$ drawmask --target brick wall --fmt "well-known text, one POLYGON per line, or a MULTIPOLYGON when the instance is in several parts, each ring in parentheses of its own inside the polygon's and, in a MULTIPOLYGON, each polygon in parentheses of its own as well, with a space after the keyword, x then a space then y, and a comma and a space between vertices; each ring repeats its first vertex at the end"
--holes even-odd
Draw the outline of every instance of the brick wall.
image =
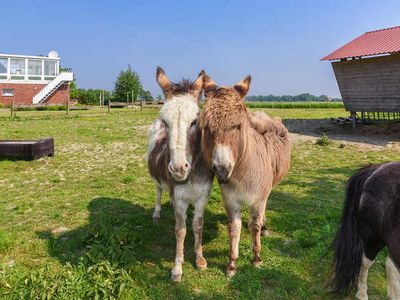
MULTIPOLYGON (((29 84, 21 83, 0 83, 0 101, 3 105, 10 106, 13 100, 16 105, 21 104, 27 105, 32 103, 32 98, 44 88, 45 84, 41 84, 27 83, 29 84), (14 89, 14 96, 2 96, 2 89, 14 89)), ((46 103, 53 104, 64 104, 70 100, 70 95, 69 84, 63 84, 48 100, 47 98, 46 103)))

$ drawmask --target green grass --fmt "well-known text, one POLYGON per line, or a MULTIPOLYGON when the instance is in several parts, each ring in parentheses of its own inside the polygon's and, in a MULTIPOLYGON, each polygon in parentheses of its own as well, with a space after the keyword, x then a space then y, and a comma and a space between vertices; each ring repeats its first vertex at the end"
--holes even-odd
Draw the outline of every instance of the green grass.
MULTIPOLYGON (((157 110, 115 110, 109 115, 100 110, 85 112, 72 112, 68 118, 61 112, 18 112, 15 119, 9 120, 7 112, 0 112, 0 139, 27 139, 53 136, 56 144, 56 157, 30 161, 0 160, 0 297, 6 299, 80 299, 84 298, 159 299, 326 299, 331 253, 325 255, 334 234, 340 214, 346 179, 362 164, 398 159, 398 152, 389 149, 376 151, 354 146, 340 148, 336 141, 322 147, 310 142, 297 143, 293 146, 292 165, 289 176, 271 193, 267 215, 269 228, 274 234, 262 239, 262 269, 254 269, 251 265, 251 238, 247 228, 248 213, 243 213, 243 225, 237 275, 230 280, 223 274, 228 258, 228 239, 226 231, 226 219, 219 187, 215 186, 205 213, 204 252, 210 268, 201 272, 194 267, 193 236, 189 225, 185 251, 186 261, 182 283, 176 285, 170 281, 170 270, 173 266, 175 241, 173 209, 164 194, 161 221, 155 225, 151 220, 155 190, 147 171, 145 159, 148 126, 157 116, 157 110)), ((267 109, 268 113, 286 118, 322 118, 347 114, 342 109, 267 109)), ((370 273, 369 291, 372 300, 386 297, 383 253, 370 273)), ((188 225, 193 216, 190 211, 188 225)))
POLYGON ((246 102, 247 107, 252 108, 277 108, 282 109, 287 108, 291 109, 296 108, 342 108, 344 107, 342 102, 246 102))

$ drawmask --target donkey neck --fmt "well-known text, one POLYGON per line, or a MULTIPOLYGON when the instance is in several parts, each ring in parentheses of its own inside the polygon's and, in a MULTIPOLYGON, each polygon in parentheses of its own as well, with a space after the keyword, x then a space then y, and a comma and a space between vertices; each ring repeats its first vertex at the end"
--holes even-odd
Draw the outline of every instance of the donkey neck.
POLYGON ((264 142, 262 136, 258 133, 247 123, 242 134, 243 151, 240 152, 235 166, 233 171, 231 181, 237 188, 252 194, 264 194, 272 185, 272 176, 267 176, 270 170, 268 153, 264 142))

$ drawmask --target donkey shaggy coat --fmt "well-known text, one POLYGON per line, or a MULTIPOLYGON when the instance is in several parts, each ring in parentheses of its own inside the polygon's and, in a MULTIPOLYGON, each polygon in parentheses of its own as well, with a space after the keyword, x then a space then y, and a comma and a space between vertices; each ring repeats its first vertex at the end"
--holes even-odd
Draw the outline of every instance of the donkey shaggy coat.
POLYGON ((261 249, 260 236, 264 223, 267 200, 272 188, 277 185, 288 172, 290 164, 290 145, 287 130, 280 119, 270 117, 260 112, 254 113, 249 112, 244 103, 244 98, 249 89, 251 77, 247 77, 232 88, 228 87, 218 87, 208 75, 204 75, 204 89, 206 98, 204 108, 199 117, 199 126, 202 131, 202 151, 207 162, 212 168, 219 181, 222 191, 228 219, 228 226, 230 241, 230 259, 227 269, 227 276, 235 275, 236 268, 235 263, 238 258, 238 249, 241 227, 241 209, 243 202, 250 206, 250 215, 249 225, 253 239, 254 265, 258 267, 261 263, 260 253, 261 249))
POLYGON ((161 195, 163 190, 168 190, 174 209, 175 217, 176 253, 175 266, 172 272, 172 280, 180 282, 182 275, 182 266, 184 259, 184 243, 186 232, 186 212, 189 204, 194 205, 193 229, 195 237, 195 244, 196 264, 199 269, 206 268, 207 264, 202 252, 202 237, 204 209, 207 203, 212 186, 213 178, 213 173, 204 160, 200 147, 201 133, 196 124, 199 112, 198 101, 202 89, 203 79, 202 72, 195 82, 184 80, 179 83, 171 83, 162 69, 157 68, 157 80, 165 94, 166 102, 161 109, 159 119, 154 122, 150 131, 150 136, 148 154, 148 165, 149 171, 156 184, 157 193, 153 218, 156 222, 160 218, 161 204, 161 195))

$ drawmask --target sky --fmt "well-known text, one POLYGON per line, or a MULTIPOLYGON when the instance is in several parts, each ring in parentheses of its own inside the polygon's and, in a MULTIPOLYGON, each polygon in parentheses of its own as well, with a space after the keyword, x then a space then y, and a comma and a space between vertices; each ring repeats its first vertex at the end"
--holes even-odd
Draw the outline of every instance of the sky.
POLYGON ((36 1, 2 0, 1 5, 2 38, 0 44, 0 53, 32 55, 47 54, 51 49, 59 52, 62 66, 72 68, 79 88, 95 88, 112 90, 118 73, 130 64, 140 77, 143 87, 156 96, 162 93, 155 80, 156 65, 162 66, 171 80, 177 82, 181 77, 194 79, 203 68, 219 85, 233 85, 249 73, 253 78, 249 95, 293 95, 307 92, 316 95, 340 96, 330 63, 318 61, 324 56, 359 35, 367 31, 400 25, 400 1, 342 0, 274 0, 204 0, 200 1, 182 0, 154 1, 100 0, 36 1))

